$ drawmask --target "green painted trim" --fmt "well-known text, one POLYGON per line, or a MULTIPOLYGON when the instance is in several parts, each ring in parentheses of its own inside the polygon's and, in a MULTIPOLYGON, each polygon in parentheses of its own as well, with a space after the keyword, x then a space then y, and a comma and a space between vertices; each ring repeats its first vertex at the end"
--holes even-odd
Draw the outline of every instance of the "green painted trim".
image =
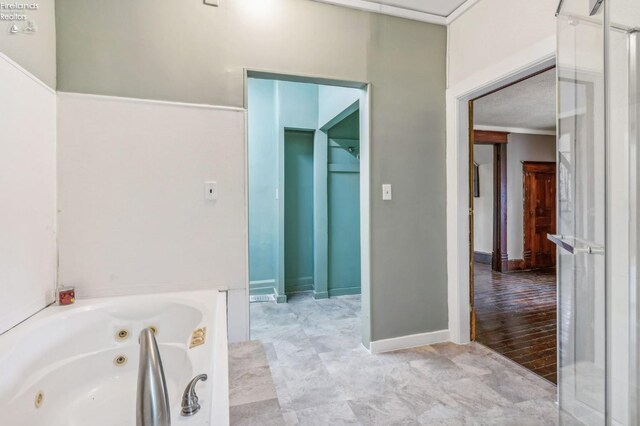
POLYGON ((270 295, 275 293, 275 289, 272 287, 270 288, 266 287, 264 288, 250 288, 249 294, 252 295, 270 295))
POLYGON ((276 287, 275 289, 274 287, 274 294, 276 301, 276 303, 287 303, 287 296, 283 294, 279 294, 276 287))
POLYGON ((359 164, 346 164, 332 163, 328 165, 329 172, 333 172, 354 173, 358 173, 360 172, 360 168, 359 164))
POLYGON ((259 288, 274 287, 276 283, 276 279, 270 279, 268 280, 263 280, 251 281, 249 284, 250 288, 259 288))
POLYGON ((328 197, 328 172, 327 168, 328 152, 328 134, 321 130, 316 132, 314 140, 314 279, 314 291, 319 294, 327 293, 328 283, 328 207, 327 203, 328 197))
POLYGON ((313 290, 313 285, 309 284, 305 284, 303 285, 297 285, 287 286, 286 290, 286 294, 298 293, 303 292, 308 292, 313 290))
POLYGON ((334 126, 357 110, 359 109, 359 104, 360 100, 356 100, 356 101, 328 122, 323 125, 319 123, 321 125, 320 130, 327 130, 334 126))
POLYGON ((329 289, 328 294, 329 292, 329 297, 348 295, 352 295, 361 294, 361 287, 350 287, 346 288, 343 288, 329 289))
POLYGON ((275 294, 276 290, 275 287, 276 283, 275 279, 270 279, 272 280, 267 280, 253 281, 249 283, 249 295, 266 295, 275 294))
POLYGON ((325 291, 321 292, 318 292, 314 290, 313 293, 314 300, 315 299, 325 299, 329 298, 329 292, 325 291))
POLYGON ((358 143, 359 145, 360 140, 356 138, 331 138, 330 140, 329 147, 334 148, 343 148, 343 145, 339 143, 342 142, 345 144, 354 143, 358 143))
POLYGON ((301 277, 299 278, 287 280, 285 284, 286 294, 295 293, 314 290, 314 281, 313 277, 301 277))

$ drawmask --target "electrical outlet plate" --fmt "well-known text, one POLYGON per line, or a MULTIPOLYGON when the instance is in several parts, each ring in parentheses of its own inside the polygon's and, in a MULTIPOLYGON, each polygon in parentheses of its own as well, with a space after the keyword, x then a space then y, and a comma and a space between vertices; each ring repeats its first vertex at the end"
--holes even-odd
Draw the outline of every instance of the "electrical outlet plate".
POLYGON ((206 5, 211 6, 218 7, 219 3, 219 1, 217 0, 203 0, 203 3, 206 5))

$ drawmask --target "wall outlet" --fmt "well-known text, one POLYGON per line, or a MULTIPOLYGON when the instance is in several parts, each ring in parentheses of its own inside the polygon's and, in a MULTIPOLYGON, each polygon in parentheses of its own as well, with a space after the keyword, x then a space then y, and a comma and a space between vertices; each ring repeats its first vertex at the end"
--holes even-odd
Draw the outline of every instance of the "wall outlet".
POLYGON ((204 183, 205 196, 205 200, 208 201, 213 201, 217 200, 218 194, 217 182, 211 181, 209 181, 204 183))
POLYGON ((382 199, 385 201, 392 200, 392 188, 391 184, 383 184, 382 187, 382 199))

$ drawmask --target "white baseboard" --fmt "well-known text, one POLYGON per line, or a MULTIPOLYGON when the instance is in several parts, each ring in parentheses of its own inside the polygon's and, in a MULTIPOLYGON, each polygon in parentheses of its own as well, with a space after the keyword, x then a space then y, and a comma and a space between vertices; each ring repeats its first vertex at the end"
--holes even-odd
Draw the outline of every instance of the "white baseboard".
POLYGON ((449 341, 450 339, 450 335, 449 330, 442 330, 438 331, 404 336, 395 338, 379 340, 371 342, 369 351, 373 354, 377 354, 392 351, 411 348, 449 341))

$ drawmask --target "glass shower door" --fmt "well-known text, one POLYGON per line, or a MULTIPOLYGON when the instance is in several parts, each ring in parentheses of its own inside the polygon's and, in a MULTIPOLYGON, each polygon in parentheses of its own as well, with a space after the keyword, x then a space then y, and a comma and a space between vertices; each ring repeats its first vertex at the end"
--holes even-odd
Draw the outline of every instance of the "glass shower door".
POLYGON ((606 401, 606 260, 605 254, 607 227, 606 205, 607 185, 605 122, 604 25, 603 14, 589 16, 590 0, 565 0, 558 16, 558 53, 557 62, 558 84, 558 235, 548 237, 558 245, 558 339, 559 357, 558 374, 560 407, 564 424, 604 425, 606 401))
POLYGON ((558 244, 559 344, 559 393, 562 424, 609 425, 639 425, 639 352, 640 296, 637 273, 638 221, 638 168, 640 152, 637 148, 640 131, 640 76, 640 0, 563 0, 558 17, 558 235, 549 237, 558 244))

